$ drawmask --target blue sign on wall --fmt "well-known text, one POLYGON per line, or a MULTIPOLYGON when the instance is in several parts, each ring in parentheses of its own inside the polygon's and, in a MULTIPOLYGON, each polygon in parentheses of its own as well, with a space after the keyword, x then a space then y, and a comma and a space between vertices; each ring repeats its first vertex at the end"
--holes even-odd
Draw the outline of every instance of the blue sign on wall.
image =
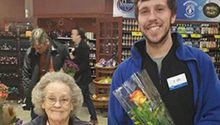
MULTIPOLYGON (((200 21, 219 22, 220 22, 220 0, 177 0, 177 20, 185 20, 200 21)), ((113 3, 113 16, 115 17, 119 16, 131 18, 135 18, 134 10, 135 12, 134 5, 134 0, 114 0, 113 3)))
POLYGON ((114 4, 113 7, 113 16, 116 17, 120 16, 129 18, 133 18, 135 17, 134 12, 134 0, 114 0, 113 3, 114 4))
POLYGON ((185 20, 202 21, 207 21, 220 22, 220 0, 177 0, 177 19, 180 20, 185 20))

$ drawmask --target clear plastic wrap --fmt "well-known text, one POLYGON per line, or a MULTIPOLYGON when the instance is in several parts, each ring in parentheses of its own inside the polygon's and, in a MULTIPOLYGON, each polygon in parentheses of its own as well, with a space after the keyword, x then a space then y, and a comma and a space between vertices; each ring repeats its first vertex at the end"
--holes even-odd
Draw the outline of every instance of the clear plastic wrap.
POLYGON ((124 82, 121 87, 120 87, 113 91, 114 96, 115 96, 120 103, 121 105, 128 114, 131 119, 133 120, 135 125, 174 125, 173 121, 170 116, 164 104, 158 91, 149 76, 145 69, 141 71, 133 74, 130 79, 124 82))

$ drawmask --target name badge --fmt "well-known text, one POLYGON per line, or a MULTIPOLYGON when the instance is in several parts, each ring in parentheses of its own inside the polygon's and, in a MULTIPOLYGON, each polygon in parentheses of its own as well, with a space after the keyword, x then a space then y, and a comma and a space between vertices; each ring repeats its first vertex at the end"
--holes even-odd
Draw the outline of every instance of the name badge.
POLYGON ((171 77, 167 79, 168 85, 170 90, 174 90, 182 87, 188 85, 188 84, 185 73, 181 73, 183 74, 180 74, 176 76, 171 77))

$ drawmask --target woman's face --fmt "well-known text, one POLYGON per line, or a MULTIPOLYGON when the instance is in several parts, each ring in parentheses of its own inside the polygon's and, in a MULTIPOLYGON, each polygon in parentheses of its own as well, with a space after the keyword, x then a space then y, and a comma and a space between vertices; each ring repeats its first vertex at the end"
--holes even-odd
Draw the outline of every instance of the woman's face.
POLYGON ((70 112, 73 110, 72 101, 70 94, 70 88, 66 85, 62 83, 58 82, 55 82, 48 84, 44 90, 46 94, 45 95, 44 101, 42 105, 42 107, 45 111, 48 117, 48 120, 51 121, 59 123, 66 122, 68 119, 69 121, 70 112))

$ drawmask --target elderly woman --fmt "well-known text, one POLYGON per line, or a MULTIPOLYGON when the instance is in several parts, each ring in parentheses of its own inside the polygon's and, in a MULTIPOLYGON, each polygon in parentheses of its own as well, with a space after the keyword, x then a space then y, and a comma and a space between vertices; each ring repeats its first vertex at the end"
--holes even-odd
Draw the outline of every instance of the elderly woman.
POLYGON ((70 76, 64 73, 60 72, 49 72, 43 76, 34 88, 32 92, 32 101, 35 107, 34 109, 35 113, 39 115, 39 116, 28 123, 26 124, 29 125, 92 125, 88 122, 82 121, 75 117, 76 113, 80 108, 82 105, 83 99, 82 94, 80 89, 76 84, 73 78, 70 76))

